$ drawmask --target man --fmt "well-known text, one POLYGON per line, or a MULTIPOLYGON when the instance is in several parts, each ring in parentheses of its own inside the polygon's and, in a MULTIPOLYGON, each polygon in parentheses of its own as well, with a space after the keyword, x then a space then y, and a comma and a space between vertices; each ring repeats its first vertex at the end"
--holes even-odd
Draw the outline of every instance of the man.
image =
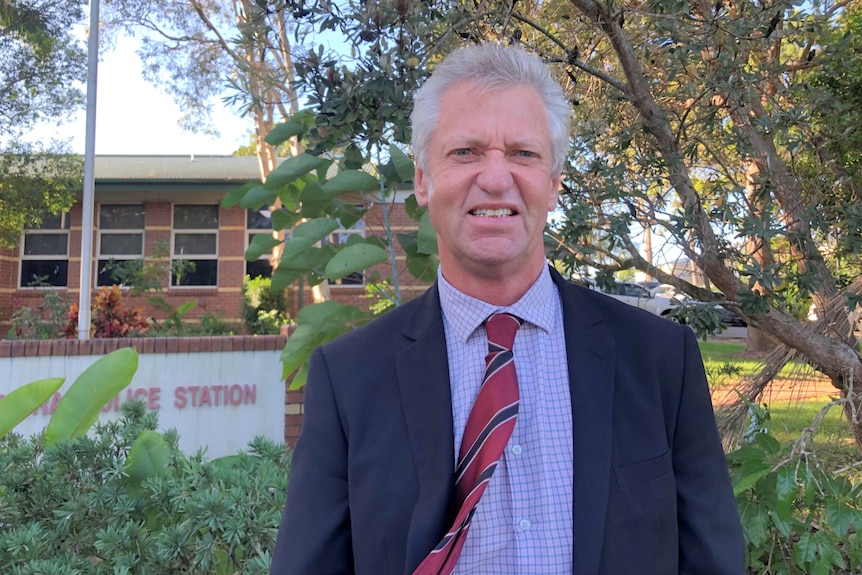
MULTIPOLYGON (((416 199, 427 208, 437 234, 440 262, 437 282, 424 295, 314 351, 310 362, 304 427, 294 453, 286 504, 271 568, 272 574, 557 574, 739 574, 743 572, 742 536, 695 337, 691 330, 564 281, 545 261, 542 237, 548 212, 555 207, 569 136, 569 108, 563 93, 540 60, 520 49, 488 44, 459 49, 440 64, 417 96, 412 117, 416 199), (466 497, 462 492, 462 438, 483 385, 485 351, 495 349, 489 317, 504 311, 519 324, 512 349, 517 413, 481 483, 466 497), (478 494, 478 505, 464 502, 478 494), (438 567, 441 555, 449 566, 438 567)), ((487 386, 500 380, 486 373, 487 386)))

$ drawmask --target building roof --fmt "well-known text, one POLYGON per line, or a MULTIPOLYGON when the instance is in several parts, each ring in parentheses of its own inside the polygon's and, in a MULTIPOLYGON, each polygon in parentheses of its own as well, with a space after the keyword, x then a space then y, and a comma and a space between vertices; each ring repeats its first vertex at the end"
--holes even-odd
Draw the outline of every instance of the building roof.
POLYGON ((258 159, 254 156, 230 156, 198 155, 166 156, 144 155, 96 155, 94 164, 95 178, 98 182, 114 181, 119 182, 142 182, 173 181, 203 182, 210 181, 243 183, 260 179, 258 159))

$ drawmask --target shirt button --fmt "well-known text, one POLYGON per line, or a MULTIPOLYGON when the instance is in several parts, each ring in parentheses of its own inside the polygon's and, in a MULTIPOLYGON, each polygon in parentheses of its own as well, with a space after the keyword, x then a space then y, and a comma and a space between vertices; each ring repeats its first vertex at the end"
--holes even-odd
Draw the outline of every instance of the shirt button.
POLYGON ((523 531, 527 531, 529 530, 531 526, 531 522, 527 519, 522 519, 519 523, 519 528, 523 531))
POLYGON ((519 456, 522 452, 522 448, 519 444, 515 444, 512 448, 511 450, 512 452, 515 456, 519 456))

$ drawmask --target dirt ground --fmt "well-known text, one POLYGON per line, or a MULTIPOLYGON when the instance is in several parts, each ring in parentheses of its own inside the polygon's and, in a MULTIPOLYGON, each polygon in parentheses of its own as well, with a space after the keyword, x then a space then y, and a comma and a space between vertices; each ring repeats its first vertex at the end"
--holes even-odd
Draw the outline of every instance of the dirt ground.
MULTIPOLYGON (((839 397, 839 392, 826 378, 813 378, 802 380, 791 380, 775 379, 766 389, 759 403, 767 403, 772 405, 780 403, 792 404, 811 399, 822 399, 825 403, 830 397, 839 397)), ((714 405, 724 405, 735 402, 737 395, 732 387, 723 386, 712 389, 712 399, 714 405)))

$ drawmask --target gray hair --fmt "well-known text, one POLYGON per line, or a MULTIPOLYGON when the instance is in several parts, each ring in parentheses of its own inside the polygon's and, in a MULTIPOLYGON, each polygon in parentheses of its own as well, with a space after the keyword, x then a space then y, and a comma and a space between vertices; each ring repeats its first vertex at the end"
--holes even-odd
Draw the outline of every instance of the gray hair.
POLYGON ((420 168, 427 170, 428 152, 431 138, 438 122, 440 101, 447 90, 462 81, 469 81, 481 89, 490 91, 526 85, 535 89, 544 104, 550 138, 553 171, 557 174, 561 172, 569 148, 571 107, 559 83, 553 79, 548 68, 538 56, 518 47, 505 47, 494 42, 460 48, 448 55, 434 70, 430 77, 414 97, 414 108, 411 115, 412 131, 412 146, 415 159, 420 168))

